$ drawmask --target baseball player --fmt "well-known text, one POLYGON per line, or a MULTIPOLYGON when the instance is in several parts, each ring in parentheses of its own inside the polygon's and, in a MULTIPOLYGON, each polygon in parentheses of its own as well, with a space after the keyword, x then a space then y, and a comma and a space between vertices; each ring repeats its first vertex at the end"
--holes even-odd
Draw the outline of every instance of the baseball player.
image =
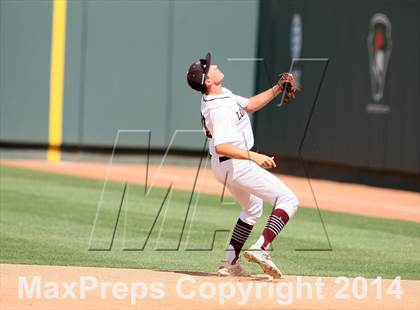
POLYGON ((250 276, 249 272, 240 265, 239 260, 240 253, 256 222, 262 216, 263 200, 273 206, 273 210, 259 239, 243 255, 249 261, 259 264, 265 273, 275 278, 281 278, 280 269, 275 265, 267 251, 272 241, 278 235, 295 213, 299 203, 295 194, 278 178, 266 170, 277 166, 273 158, 253 151, 254 141, 253 133, 248 113, 256 112, 265 106, 284 90, 286 101, 296 92, 296 86, 292 74, 284 73, 278 83, 271 88, 255 96, 247 98, 236 95, 222 86, 224 75, 217 65, 211 64, 211 54, 207 53, 205 57, 194 62, 189 68, 187 75, 187 81, 191 88, 202 93, 201 106, 201 117, 203 129, 209 141, 209 148, 212 170, 217 180, 225 185, 240 205, 242 210, 233 231, 225 258, 221 261, 218 274, 222 276, 232 275, 239 276, 250 276))

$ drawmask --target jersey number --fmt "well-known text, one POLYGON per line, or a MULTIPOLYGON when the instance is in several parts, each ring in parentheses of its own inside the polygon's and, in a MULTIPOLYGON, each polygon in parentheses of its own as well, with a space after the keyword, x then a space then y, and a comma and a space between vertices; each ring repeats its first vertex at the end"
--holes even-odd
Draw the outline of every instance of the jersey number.
POLYGON ((203 128, 205 131, 206 135, 208 138, 212 138, 212 136, 206 125, 205 119, 204 115, 201 114, 201 120, 203 128))

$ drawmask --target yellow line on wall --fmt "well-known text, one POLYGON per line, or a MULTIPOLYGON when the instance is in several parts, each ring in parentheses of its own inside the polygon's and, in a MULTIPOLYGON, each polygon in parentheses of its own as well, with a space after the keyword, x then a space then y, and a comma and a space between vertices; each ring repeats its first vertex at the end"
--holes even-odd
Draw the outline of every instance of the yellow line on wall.
POLYGON ((49 162, 59 162, 61 157, 61 153, 60 149, 62 142, 63 105, 64 81, 65 55, 66 21, 67 0, 53 0, 52 21, 51 53, 50 76, 50 88, 49 111, 49 144, 47 157, 49 162))

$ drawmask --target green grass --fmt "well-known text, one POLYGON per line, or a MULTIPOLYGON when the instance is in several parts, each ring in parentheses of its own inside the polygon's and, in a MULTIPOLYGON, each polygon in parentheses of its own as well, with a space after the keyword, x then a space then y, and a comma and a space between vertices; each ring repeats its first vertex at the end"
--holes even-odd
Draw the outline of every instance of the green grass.
MULTIPOLYGON (((217 233, 212 251, 213 234, 215 230, 230 230, 236 221, 240 210, 239 205, 221 204, 219 197, 202 194, 193 197, 182 239, 179 243, 190 194, 182 191, 171 192, 148 239, 149 232, 167 191, 163 189, 154 189, 146 199, 143 194, 145 189, 140 186, 128 185, 111 251, 89 251, 89 242, 103 185, 101 181, 5 167, 0 167, 1 208, 0 212, 0 263, 10 263, 114 267, 190 271, 214 271, 224 252, 229 236, 226 232, 217 233), (126 251, 123 249, 141 249, 149 238, 143 251, 126 251)), ((299 248, 327 248, 328 244, 316 210, 301 207, 296 215, 273 245, 274 249, 272 256, 286 274, 334 276, 394 277, 399 275, 404 279, 420 279, 420 225, 414 223, 371 218, 326 211, 322 212, 332 245, 333 251, 294 251, 299 248)), ((90 244, 91 248, 107 249, 111 243, 124 185, 112 182, 107 185, 90 244)), ((265 211, 246 246, 257 238, 270 211, 270 206, 265 206, 265 211)), ((259 267, 246 263, 249 269, 257 271, 259 267)))

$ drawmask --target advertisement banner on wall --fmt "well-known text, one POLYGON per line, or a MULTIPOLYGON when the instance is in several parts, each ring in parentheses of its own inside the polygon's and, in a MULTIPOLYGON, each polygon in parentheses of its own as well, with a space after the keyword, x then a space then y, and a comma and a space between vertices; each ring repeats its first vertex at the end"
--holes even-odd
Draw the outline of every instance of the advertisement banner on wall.
POLYGON ((370 22, 367 43, 367 48, 368 46, 371 86, 371 97, 373 101, 366 106, 367 113, 384 114, 390 112, 390 106, 383 103, 384 93, 384 88, 386 80, 388 64, 391 56, 392 47, 391 24, 387 16, 381 13, 377 13, 372 16, 370 22))

